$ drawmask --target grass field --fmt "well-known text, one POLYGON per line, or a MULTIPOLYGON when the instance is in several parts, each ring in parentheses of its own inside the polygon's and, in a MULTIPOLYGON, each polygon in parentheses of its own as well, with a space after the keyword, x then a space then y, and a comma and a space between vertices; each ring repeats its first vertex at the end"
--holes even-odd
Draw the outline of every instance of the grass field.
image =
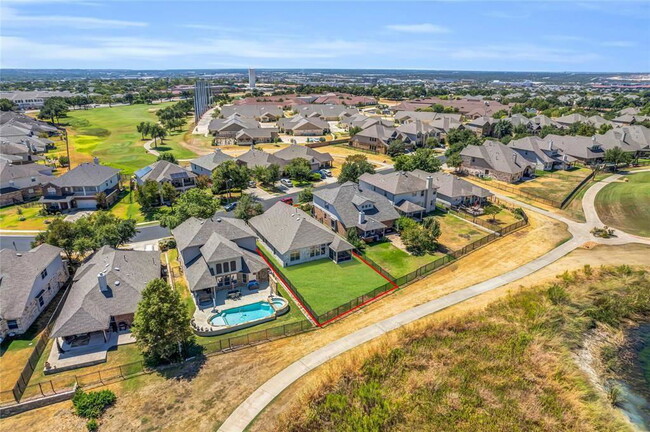
POLYGON ((626 232, 650 238, 650 172, 640 172, 623 177, 627 180, 606 185, 596 196, 595 205, 599 216, 603 223, 609 226, 620 229, 626 232))
POLYGON ((275 261, 285 277, 292 283, 314 311, 320 315, 365 294, 389 282, 370 267, 356 258, 349 261, 337 264, 327 258, 312 262, 285 267, 281 267, 279 263, 270 253, 266 253, 269 258, 275 261))
POLYGON ((41 205, 36 205, 31 207, 11 206, 0 209, 0 226, 2 229, 29 230, 40 230, 45 228, 44 220, 53 220, 55 216, 40 216, 41 205), (17 214, 20 210, 23 214, 17 214), (21 218, 25 218, 25 220, 20 220, 21 218))
MULTIPOLYGON (((123 170, 123 174, 131 174, 136 170, 153 162, 157 158, 146 152, 143 146, 144 142, 136 129, 137 124, 144 121, 157 122, 155 112, 174 103, 170 102, 153 105, 140 105, 118 106, 110 108, 98 108, 72 111, 68 113, 67 123, 70 145, 70 151, 73 167, 82 162, 92 161, 93 157, 98 157, 102 163, 123 170)), ((194 152, 188 150, 179 144, 185 135, 185 131, 171 132, 163 145, 158 146, 157 151, 170 151, 179 159, 191 158, 195 156, 194 152)), ((56 150, 49 154, 56 156, 65 154, 65 141, 56 141, 56 150)))
MULTIPOLYGON (((494 303, 481 311, 401 332, 372 349, 359 350, 357 359, 321 373, 322 381, 291 402, 290 413, 275 429, 289 432, 346 430, 499 431, 622 431, 630 428, 603 391, 598 391, 577 364, 590 362, 575 355, 589 331, 607 324, 598 334, 624 328, 624 322, 650 311, 650 300, 644 293, 650 288, 650 279, 646 271, 635 272, 627 265, 598 271, 566 273, 550 284, 527 288, 494 303)), ((591 352, 597 363, 605 352, 595 347, 591 352)))
POLYGON ((441 246, 448 251, 455 251, 489 234, 490 233, 460 218, 447 213, 447 214, 437 211, 434 216, 439 221, 441 230, 441 235, 438 239, 441 246))
POLYGON ((389 241, 385 241, 367 245, 364 251, 364 256, 366 256, 376 263, 394 277, 398 278, 412 272, 425 265, 430 263, 443 256, 440 252, 433 255, 414 256, 396 247, 389 241))

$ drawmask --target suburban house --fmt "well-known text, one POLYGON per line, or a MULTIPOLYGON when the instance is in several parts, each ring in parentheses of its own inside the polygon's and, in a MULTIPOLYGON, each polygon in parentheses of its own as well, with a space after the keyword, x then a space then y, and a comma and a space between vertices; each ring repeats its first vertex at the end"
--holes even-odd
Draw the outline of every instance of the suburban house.
MULTIPOLYGON (((161 186, 165 183, 169 183, 180 193, 184 192, 192 188, 196 187, 196 174, 183 168, 176 164, 164 160, 160 160, 138 170, 134 174, 135 181, 139 188, 147 181, 154 181, 161 186)), ((161 200, 162 203, 162 195, 161 200)))
POLYGON ((568 127, 575 123, 587 123, 589 119, 585 116, 577 113, 572 113, 574 114, 570 114, 552 119, 556 122, 565 127, 568 127))
POLYGON ((301 115, 297 115, 292 117, 279 119, 278 124, 280 131, 297 136, 317 136, 324 135, 329 132, 329 123, 317 116, 308 117, 304 117, 301 115))
POLYGON ((553 140, 547 137, 543 139, 538 137, 531 136, 511 141, 508 145, 518 152, 523 158, 535 164, 535 170, 545 171, 558 170, 556 169, 566 170, 570 169, 575 161, 575 158, 569 156, 563 152, 553 144, 553 140))
POLYGON ((250 169, 253 169, 258 166, 267 167, 273 164, 278 165, 282 169, 288 162, 285 160, 278 157, 274 154, 269 153, 253 148, 250 149, 250 150, 236 158, 237 162, 246 166, 250 169))
POLYGON ((490 191, 458 177, 447 173, 438 172, 432 174, 433 183, 437 189, 437 201, 446 207, 461 208, 475 208, 483 206, 488 198, 493 195, 490 191))
POLYGON ((556 135, 552 134, 545 137, 545 141, 552 141, 554 146, 558 147, 561 152, 585 164, 596 164, 603 161, 605 150, 599 140, 600 135, 591 137, 582 136, 556 135))
POLYGON ((293 144, 272 154, 276 157, 284 160, 288 163, 292 160, 298 158, 306 159, 310 164, 312 171, 317 171, 323 168, 328 168, 332 166, 333 158, 330 153, 319 152, 309 147, 303 145, 293 144))
POLYGON ((375 124, 379 123, 385 126, 389 127, 394 126, 394 122, 382 118, 376 117, 368 117, 360 113, 359 114, 349 115, 343 115, 339 123, 344 129, 348 130, 353 127, 357 127, 363 129, 365 129, 375 124))
POLYGON ((190 161, 190 170, 197 175, 211 176, 212 172, 222 163, 229 160, 234 160, 235 158, 225 153, 218 148, 214 152, 207 155, 201 156, 190 161))
POLYGON ((26 252, 19 252, 9 249, 0 249, 0 342, 9 335, 17 335, 25 333, 34 321, 48 305, 68 279, 68 272, 67 267, 61 257, 62 249, 46 244, 42 244, 26 252))
POLYGON ((0 143, 0 161, 8 162, 14 164, 27 164, 35 162, 37 160, 42 160, 42 157, 36 155, 37 153, 32 145, 27 142, 11 142, 2 140, 0 143))
POLYGON ((531 118, 530 120, 540 129, 545 126, 558 127, 556 128, 565 129, 566 126, 557 122, 549 117, 545 115, 538 115, 531 118))
POLYGON ((498 121, 493 118, 484 116, 483 116, 472 119, 464 126, 468 129, 480 136, 490 136, 493 130, 494 124, 498 121))
POLYGON ((460 154, 462 161, 461 170, 469 174, 481 177, 485 176, 492 177, 498 180, 510 183, 521 181, 525 177, 529 177, 533 175, 535 171, 535 165, 531 162, 521 156, 518 152, 502 143, 488 140, 481 145, 470 145, 464 148, 460 154))
MULTIPOLYGON (((45 134, 50 136, 59 134, 59 130, 55 127, 43 121, 41 121, 23 114, 11 111, 7 111, 5 112, 0 112, 0 131, 3 131, 4 126, 11 125, 18 127, 27 132, 28 135, 33 136, 37 136, 40 134, 45 134)), ((0 136, 6 137, 6 134, 1 133, 0 136)))
POLYGON ((39 201, 50 211, 64 211, 77 208, 82 209, 97 209, 97 194, 105 193, 107 206, 111 205, 117 200, 120 189, 120 170, 102 165, 101 166, 96 158, 93 163, 83 163, 42 186, 43 194, 39 201))
POLYGON ((371 105, 375 105, 378 103, 376 98, 368 96, 360 96, 348 94, 338 93, 330 93, 317 97, 312 103, 319 104, 338 104, 350 106, 371 105))
POLYGON ((198 308, 215 307, 223 303, 229 291, 254 284, 258 286, 268 284, 268 266, 256 252, 256 235, 242 219, 215 216, 204 220, 192 217, 172 230, 179 252, 179 259, 182 263, 188 284, 198 308))
POLYGON ((364 189, 352 182, 347 182, 335 188, 316 190, 313 195, 314 213, 316 219, 342 236, 347 236, 347 230, 356 228, 360 237, 369 241, 381 239, 387 232, 393 231, 394 223, 400 216, 390 200, 382 195, 369 189, 364 189))
POLYGON ((245 129, 256 129, 260 127, 259 122, 251 118, 245 118, 236 114, 224 119, 215 119, 211 120, 208 126, 208 131, 215 136, 221 138, 235 138, 238 132, 245 129))
POLYGON ((235 114, 245 118, 251 118, 261 122, 274 122, 284 117, 284 113, 282 109, 276 106, 263 105, 259 104, 253 104, 249 105, 239 105, 221 106, 220 118, 228 118, 235 114))
POLYGON ((612 122, 615 124, 623 126, 626 125, 632 125, 639 122, 644 121, 650 120, 650 116, 644 116, 636 114, 635 115, 629 114, 624 114, 620 116, 613 119, 612 122))
POLYGON ((237 144, 242 145, 253 145, 259 143, 270 143, 276 141, 278 138, 278 128, 261 128, 251 128, 243 129, 236 133, 235 138, 237 144))
POLYGON ((327 258, 337 263, 351 259, 354 247, 342 238, 326 228, 302 210, 278 201, 272 207, 262 214, 254 217, 248 222, 267 248, 284 267, 327 258))
POLYGON ((431 123, 438 120, 445 119, 449 119, 459 123, 461 122, 461 114, 445 113, 439 113, 428 111, 400 111, 396 112, 394 117, 396 122, 400 123, 404 123, 413 122, 419 120, 426 123, 431 123))
POLYGON ((294 107, 293 110, 297 114, 306 118, 318 117, 325 121, 338 121, 342 113, 347 113, 351 115, 358 113, 357 108, 349 108, 340 104, 307 104, 294 107))
POLYGON ((35 163, 16 165, 0 160, 0 205, 8 205, 22 202, 41 195, 42 193, 42 185, 50 182, 56 178, 52 174, 52 168, 46 165, 36 164, 35 163))
POLYGON ((459 113, 468 118, 474 118, 484 116, 491 116, 498 111, 504 110, 509 113, 510 106, 494 101, 481 100, 475 97, 455 99, 441 99, 437 97, 404 101, 390 108, 393 112, 406 111, 413 111, 430 107, 435 104, 439 104, 444 106, 453 108, 459 113))
POLYGON ((415 146, 423 146, 429 137, 439 138, 441 135, 440 131, 429 123, 426 123, 419 120, 400 125, 396 128, 397 132, 401 135, 403 140, 415 146))
POLYGON ((646 133, 650 131, 650 130, 642 126, 632 126, 628 127, 623 127, 610 130, 602 135, 598 135, 597 139, 601 146, 605 151, 617 147, 621 148, 624 152, 632 154, 635 159, 650 149, 648 146, 647 141, 643 142, 644 138, 646 141, 650 136, 649 132, 645 136, 639 133, 638 137, 643 139, 641 142, 635 140, 631 129, 643 130, 641 128, 645 129, 646 133))
POLYGON ((359 179, 359 188, 363 190, 371 190, 386 197, 395 207, 400 214, 415 218, 420 219, 427 213, 434 211, 436 207, 437 186, 434 184, 432 174, 421 170, 415 170, 411 172, 397 171, 387 174, 374 174, 364 173, 359 179))
POLYGON ((161 277, 160 253, 156 251, 139 251, 115 249, 105 245, 96 252, 76 271, 71 288, 61 311, 54 325, 50 336, 55 342, 46 367, 46 372, 53 372, 100 363, 106 361, 106 350, 120 344, 134 342, 130 329, 143 290, 150 281, 161 277))
POLYGON ((384 126, 380 123, 377 123, 359 132, 352 137, 350 141, 350 146, 379 153, 385 154, 391 141, 400 139, 408 146, 411 144, 410 139, 401 133, 394 127, 388 127, 384 126))
POLYGON ((599 128, 604 125, 613 126, 611 127, 617 126, 612 122, 608 120, 607 120, 601 116, 595 115, 588 117, 587 121, 594 126, 594 127, 599 128))

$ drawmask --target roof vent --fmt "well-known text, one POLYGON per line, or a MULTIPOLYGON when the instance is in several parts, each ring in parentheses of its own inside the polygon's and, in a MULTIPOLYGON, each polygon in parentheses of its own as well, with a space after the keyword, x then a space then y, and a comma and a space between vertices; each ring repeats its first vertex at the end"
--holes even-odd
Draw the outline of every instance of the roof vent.
POLYGON ((120 281, 118 280, 117 280, 114 282, 115 286, 119 286, 120 285, 120 281))
POLYGON ((17 258, 18 257, 22 257, 22 253, 16 253, 17 258))
POLYGON ((222 220, 219 216, 216 220, 219 224, 222 220))
POLYGON ((114 270, 116 271, 120 271, 120 268, 119 267, 115 267, 114 270))

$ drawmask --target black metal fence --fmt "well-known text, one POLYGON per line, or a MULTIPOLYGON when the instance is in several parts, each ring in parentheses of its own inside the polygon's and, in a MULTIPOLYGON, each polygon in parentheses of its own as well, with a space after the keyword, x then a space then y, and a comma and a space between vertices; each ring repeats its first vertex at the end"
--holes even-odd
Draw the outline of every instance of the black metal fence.
POLYGON ((596 171, 592 171, 589 176, 588 176, 579 183, 562 201, 560 205, 560 208, 564 208, 573 198, 581 188, 595 177, 596 171))

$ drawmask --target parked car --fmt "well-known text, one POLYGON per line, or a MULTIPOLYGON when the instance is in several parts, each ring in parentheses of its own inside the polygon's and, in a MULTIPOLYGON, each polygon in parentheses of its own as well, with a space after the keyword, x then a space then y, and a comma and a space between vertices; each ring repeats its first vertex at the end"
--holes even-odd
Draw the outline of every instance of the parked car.
POLYGON ((230 203, 224 206, 224 209, 229 212, 235 209, 237 205, 237 201, 230 203))
POLYGON ((282 202, 289 205, 293 205, 293 198, 289 197, 279 200, 282 202))
POLYGON ((255 188, 256 186, 256 182, 254 181, 249 181, 248 186, 251 188, 255 188))
POLYGON ((328 169, 321 169, 320 172, 324 174, 328 177, 331 177, 332 176, 332 172, 328 169))
POLYGON ((280 181, 281 184, 288 187, 293 187, 293 184, 291 180, 287 178, 282 178, 280 181))

